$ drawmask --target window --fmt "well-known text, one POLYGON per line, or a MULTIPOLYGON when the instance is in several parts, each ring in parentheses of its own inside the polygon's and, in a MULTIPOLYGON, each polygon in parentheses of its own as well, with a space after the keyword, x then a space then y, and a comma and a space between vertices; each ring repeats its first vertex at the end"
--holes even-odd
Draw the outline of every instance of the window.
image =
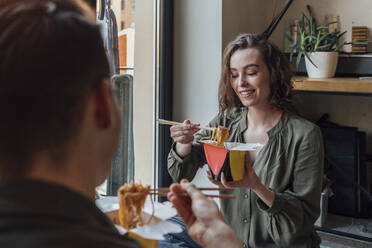
POLYGON ((103 30, 112 32, 105 32, 105 41, 111 39, 111 42, 105 42, 108 52, 110 63, 115 71, 115 79, 120 79, 120 85, 124 85, 123 77, 133 78, 129 85, 132 85, 132 89, 124 87, 116 92, 122 101, 120 101, 120 109, 122 116, 123 129, 119 148, 112 163, 112 170, 108 179, 105 183, 97 188, 100 195, 116 195, 118 186, 126 182, 137 181, 150 185, 154 176, 153 169, 150 169, 154 160, 152 156, 143 156, 143 154, 152 154, 154 147, 153 143, 155 139, 153 134, 155 127, 153 124, 153 96, 155 93, 151 90, 154 83, 154 77, 152 73, 142 73, 153 70, 153 66, 155 46, 154 39, 142 39, 150 34, 155 38, 154 24, 155 20, 152 14, 148 15, 147 13, 153 13, 158 7, 157 1, 142 1, 138 3, 136 13, 132 13, 131 7, 133 0, 127 1, 110 0, 112 1, 96 1, 100 3, 104 2, 106 10, 112 11, 116 15, 109 14, 112 20, 114 15, 118 25, 111 25, 111 23, 101 19, 101 23, 104 27, 103 30), (142 29, 136 34, 135 24, 137 19, 143 24, 142 29), (131 98, 130 93, 133 100, 132 105, 123 102, 131 98), (135 53, 135 47, 140 48, 143 53, 135 53), (116 30, 117 36, 117 42, 112 40, 116 30), (136 55, 137 66, 134 66, 134 59, 136 55), (121 10, 124 2, 125 6, 125 11, 121 10), (135 39, 135 34, 139 36, 139 39, 135 39), (136 147, 133 146, 136 144, 141 144, 136 147), (137 68, 139 68, 136 73, 134 73, 137 68), (118 49, 114 48, 117 44, 118 49), (132 119, 132 128, 130 125, 132 119), (110 6, 106 3, 111 3, 110 6))
POLYGON ((125 9, 125 0, 121 0, 121 10, 124 11, 125 9))
POLYGON ((135 13, 135 1, 133 0, 131 5, 131 9, 132 13, 135 13))

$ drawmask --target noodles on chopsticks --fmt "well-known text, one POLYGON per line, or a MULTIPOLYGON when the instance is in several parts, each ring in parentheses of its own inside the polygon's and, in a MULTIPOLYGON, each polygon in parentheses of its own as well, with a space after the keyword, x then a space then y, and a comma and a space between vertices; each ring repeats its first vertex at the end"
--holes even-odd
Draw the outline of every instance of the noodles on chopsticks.
MULTIPOLYGON (((130 183, 132 184, 126 184, 120 187, 118 191, 118 196, 120 208, 119 211, 119 219, 120 225, 127 229, 127 230, 148 224, 152 219, 154 215, 154 207, 151 216, 147 221, 144 221, 142 212, 147 197, 150 193, 150 186, 144 186, 140 184, 130 183)), ((152 198, 150 196, 152 204, 153 204, 152 198)))
POLYGON ((225 141, 227 141, 227 140, 229 136, 229 132, 228 128, 227 128, 223 126, 218 126, 217 128, 213 128, 213 130, 211 140, 215 142, 217 146, 223 146, 225 141))

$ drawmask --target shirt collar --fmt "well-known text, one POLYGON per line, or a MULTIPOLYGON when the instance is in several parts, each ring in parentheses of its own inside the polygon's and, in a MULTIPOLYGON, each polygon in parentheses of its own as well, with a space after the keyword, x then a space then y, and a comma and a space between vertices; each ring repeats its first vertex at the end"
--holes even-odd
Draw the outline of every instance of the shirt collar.
MULTIPOLYGON (((267 132, 267 133, 269 137, 270 138, 274 137, 277 134, 285 127, 288 120, 288 116, 289 114, 285 111, 284 110, 277 124, 271 129, 267 132)), ((246 107, 242 107, 241 110, 241 119, 239 120, 239 124, 238 124, 240 131, 241 134, 246 130, 247 126, 247 118, 248 108, 246 107)))
POLYGON ((248 108, 246 107, 241 107, 241 119, 239 121, 239 125, 238 123, 240 130, 241 135, 247 128, 247 118, 248 108))

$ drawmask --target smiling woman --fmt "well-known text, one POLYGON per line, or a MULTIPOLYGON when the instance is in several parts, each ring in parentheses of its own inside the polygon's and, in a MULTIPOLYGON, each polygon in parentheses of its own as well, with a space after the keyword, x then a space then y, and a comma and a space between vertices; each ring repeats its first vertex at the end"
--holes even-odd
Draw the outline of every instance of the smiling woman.
POLYGON ((244 105, 239 98, 239 94, 235 94, 236 90, 233 85, 236 81, 236 77, 240 75, 243 83, 249 78, 256 81, 267 82, 269 89, 267 100, 273 105, 285 110, 293 111, 292 100, 292 91, 293 87, 291 81, 293 75, 290 69, 287 59, 281 51, 273 44, 259 35, 249 34, 238 36, 235 40, 229 43, 225 49, 224 54, 222 68, 219 91, 219 102, 220 112, 227 110, 228 115, 232 108, 244 105), (259 80, 256 80, 258 75, 259 80), (240 67, 240 72, 238 67, 240 67))
MULTIPOLYGON (((242 180, 227 183, 223 174, 220 182, 214 181, 212 177, 208 176, 211 182, 222 187, 233 187, 236 199, 232 201, 221 199, 221 210, 230 226, 246 247, 319 247, 320 240, 315 231, 314 223, 318 216, 323 168, 323 150, 321 134, 319 128, 310 122, 293 114, 291 73, 288 61, 282 52, 262 35, 243 34, 228 44, 224 52, 219 90, 219 114, 209 123, 209 127, 226 126, 229 132, 228 142, 253 143, 262 143, 261 149, 247 152, 245 159, 245 173, 242 180)), ((198 131, 189 122, 171 127, 171 136, 175 141, 168 157, 168 169, 173 179, 178 181, 184 178, 192 180, 198 169, 207 163, 203 148, 196 142, 205 137, 210 136, 210 131, 204 130, 198 131)))

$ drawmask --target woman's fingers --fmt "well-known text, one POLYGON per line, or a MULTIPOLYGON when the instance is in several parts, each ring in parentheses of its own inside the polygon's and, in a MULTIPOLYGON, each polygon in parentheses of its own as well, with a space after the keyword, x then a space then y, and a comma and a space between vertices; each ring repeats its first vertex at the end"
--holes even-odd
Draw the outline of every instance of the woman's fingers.
POLYGON ((194 138, 192 137, 183 136, 180 136, 176 137, 172 137, 172 138, 174 141, 175 142, 183 144, 188 144, 192 143, 192 142, 194 138))
POLYGON ((209 181, 210 179, 210 182, 221 187, 224 187, 221 182, 214 180, 208 171, 207 170, 207 174, 209 181))
POLYGON ((190 133, 194 134, 196 132, 200 130, 199 125, 194 124, 190 125, 186 125, 182 124, 183 125, 175 125, 170 128, 171 133, 182 133, 180 134, 190 133))
POLYGON ((198 131, 200 130, 199 125, 200 124, 191 124, 189 120, 185 120, 183 124, 179 125, 175 125, 171 126, 170 130, 171 134, 170 135, 172 139, 176 142, 178 142, 184 144, 190 143, 193 141, 194 137, 193 135, 198 131))
POLYGON ((178 130, 180 131, 175 131, 171 133, 171 136, 174 137, 189 136, 193 136, 193 135, 195 132, 191 130, 178 130))
POLYGON ((224 175, 224 173, 222 173, 221 177, 221 181, 222 185, 226 187, 230 187, 230 186, 226 179, 224 175))
POLYGON ((222 173, 221 178, 221 182, 223 185, 223 186, 227 188, 240 187, 241 181, 242 180, 238 181, 234 181, 230 182, 227 181, 225 176, 224 173, 222 173))
POLYGON ((175 125, 171 126, 170 130, 186 130, 190 129, 199 128, 200 124, 193 124, 188 120, 186 120, 182 123, 184 124, 175 125))

